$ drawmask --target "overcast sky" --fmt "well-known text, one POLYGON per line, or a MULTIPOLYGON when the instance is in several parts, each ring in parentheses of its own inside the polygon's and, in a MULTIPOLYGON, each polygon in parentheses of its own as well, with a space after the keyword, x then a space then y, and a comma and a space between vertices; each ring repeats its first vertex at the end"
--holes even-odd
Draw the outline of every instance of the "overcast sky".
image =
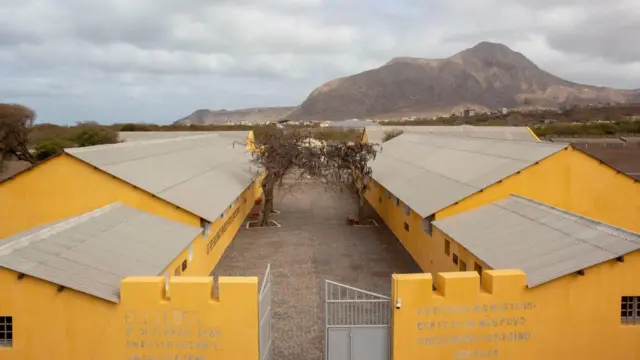
POLYGON ((0 102, 19 102, 34 108, 39 113, 39 122, 72 123, 76 121, 169 123, 200 108, 210 109, 297 105, 317 86, 330 79, 377 67, 398 56, 437 58, 450 56, 483 40, 503 43, 524 54, 544 69, 570 81, 624 88, 640 88, 640 0, 256 0, 0 0, 0 102))

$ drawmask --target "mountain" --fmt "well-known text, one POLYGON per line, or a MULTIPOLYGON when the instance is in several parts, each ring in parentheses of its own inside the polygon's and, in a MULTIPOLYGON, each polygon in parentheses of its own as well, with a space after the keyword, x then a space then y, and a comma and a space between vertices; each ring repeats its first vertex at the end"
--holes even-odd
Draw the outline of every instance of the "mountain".
POLYGON ((208 110, 204 109, 198 110, 186 117, 176 121, 175 124, 186 125, 208 125, 246 122, 257 123, 281 120, 291 113, 296 108, 292 107, 268 107, 266 108, 256 108, 236 110, 226 111, 228 110, 208 110))
POLYGON ((287 117, 293 120, 339 120, 355 118, 389 118, 403 116, 434 116, 448 114, 470 108, 477 110, 495 110, 501 108, 558 108, 562 106, 633 102, 640 101, 640 90, 622 90, 577 84, 562 79, 542 70, 523 55, 501 44, 484 42, 444 59, 396 58, 379 68, 327 82, 313 91, 305 101, 287 117))

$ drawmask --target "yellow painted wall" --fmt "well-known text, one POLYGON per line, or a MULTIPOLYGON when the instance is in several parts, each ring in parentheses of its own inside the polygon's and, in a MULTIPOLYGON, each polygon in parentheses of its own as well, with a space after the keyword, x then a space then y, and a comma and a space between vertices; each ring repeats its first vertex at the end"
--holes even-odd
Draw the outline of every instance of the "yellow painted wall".
POLYGON ((432 239, 423 231, 422 218, 418 214, 411 210, 408 217, 404 211, 404 204, 401 200, 397 207, 394 196, 388 197, 387 192, 383 187, 374 182, 373 186, 370 186, 366 196, 367 200, 379 215, 420 267, 425 271, 429 271, 433 264, 431 254, 434 254, 432 239), (404 224, 406 221, 409 226, 409 231, 405 231, 404 224))
POLYGON ((218 218, 216 222, 212 225, 211 232, 206 238, 201 235, 196 238, 192 244, 179 255, 164 269, 162 274, 166 273, 170 276, 176 275, 176 268, 181 276, 205 276, 210 274, 213 270, 230 244, 246 218, 253 208, 255 199, 261 196, 261 189, 255 181, 251 186, 247 188, 239 198, 235 200, 231 207, 227 209, 226 214, 224 218, 218 218), (187 260, 187 267, 185 271, 182 271, 182 263, 187 260), (190 261, 189 257, 191 251, 193 255, 190 261))
POLYGON ((432 274, 393 275, 393 304, 401 299, 401 309, 394 308, 392 331, 393 360, 434 359, 594 359, 615 359, 636 360, 640 358, 640 326, 623 325, 620 316, 621 296, 640 295, 640 282, 636 281, 636 275, 640 269, 640 251, 627 256, 623 264, 613 260, 586 270, 584 276, 570 275, 531 289, 526 287, 525 274, 516 270, 491 270, 484 273, 481 282, 476 272, 452 273, 439 273, 436 279, 437 292, 432 292, 432 274))
POLYGON ((114 320, 117 313, 117 305, 91 296, 68 289, 57 293, 57 285, 27 276, 18 281, 16 272, 0 267, 0 315, 13 317, 14 329, 13 338, 14 344, 13 348, 0 348, 0 360, 29 359, 89 359, 102 339, 103 332, 114 320))
POLYGON ((435 218, 440 219, 499 200, 512 194, 516 194, 525 197, 589 217, 606 223, 640 233, 640 183, 626 175, 615 170, 580 151, 570 147, 569 149, 556 154, 522 171, 505 179, 500 183, 488 187, 483 192, 477 193, 439 212, 435 218))
POLYGON ((68 289, 58 293, 55 285, 28 276, 19 281, 15 272, 0 268, 0 281, 3 285, 3 292, 0 298, 0 313, 4 316, 12 316, 14 324, 14 343, 12 348, 0 348, 0 360, 61 359, 144 359, 143 355, 163 356, 155 359, 209 359, 258 360, 258 287, 257 278, 219 278, 219 299, 212 299, 212 277, 177 277, 172 279, 166 297, 164 277, 142 278, 127 278, 122 283, 120 304, 115 304, 68 289))

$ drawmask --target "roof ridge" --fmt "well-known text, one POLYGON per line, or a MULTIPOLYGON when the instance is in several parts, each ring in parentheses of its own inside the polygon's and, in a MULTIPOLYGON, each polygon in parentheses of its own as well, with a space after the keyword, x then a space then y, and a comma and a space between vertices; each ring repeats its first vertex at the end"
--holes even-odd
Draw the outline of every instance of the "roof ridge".
MULTIPOLYGON (((558 147, 558 144, 554 143, 545 143, 541 142, 525 141, 494 139, 480 138, 465 136, 448 136, 458 139, 490 140, 491 144, 497 141, 503 141, 514 143, 518 143, 530 145, 533 144, 541 144, 542 146, 546 146, 550 145, 554 147, 558 147)), ((487 152, 466 150, 450 147, 438 145, 434 145, 428 144, 427 146, 468 153, 481 154, 494 157, 518 161, 525 161, 530 162, 527 160, 519 159, 510 157, 486 153, 487 152)), ((424 146, 426 145, 419 142, 409 140, 404 140, 406 141, 420 146, 424 146)), ((421 134, 412 133, 408 134, 403 134, 398 137, 399 139, 404 135, 413 135, 424 136, 421 134)), ((449 135, 429 134, 424 135, 439 137, 447 136, 449 135)), ((560 151, 569 146, 567 143, 566 145, 558 149, 554 154, 560 151)), ((544 157, 551 156, 548 155, 544 157)), ((541 160, 542 158, 538 159, 541 160)))
POLYGON ((187 140, 191 140, 209 137, 219 137, 218 133, 212 132, 211 134, 207 134, 190 136, 183 136, 171 138, 154 139, 135 141, 130 141, 128 142, 124 141, 113 144, 106 144, 84 147, 75 148, 71 148, 65 149, 65 152, 72 154, 75 153, 83 153, 106 149, 117 148, 123 148, 144 145, 149 145, 159 143, 165 143, 182 141, 187 140))
MULTIPOLYGON (((428 136, 445 137, 458 138, 477 139, 479 140, 497 142, 522 143, 526 144, 537 143, 545 145, 557 145, 557 144, 548 142, 531 140, 510 139, 504 138, 495 138, 478 136, 466 135, 459 134, 451 132, 423 131, 411 131, 404 128, 389 127, 389 130, 408 130, 403 134, 409 134, 421 136, 428 136)), ((470 126, 470 128, 495 128, 488 126, 487 127, 481 126, 470 126)), ((523 128, 525 129, 529 127, 521 127, 516 126, 512 127, 506 127, 511 129, 516 128, 523 128)), ((432 127, 430 126, 419 127, 421 128, 432 127)), ((456 126, 450 126, 450 128, 456 128, 456 126)), ((496 127, 499 128, 506 128, 504 127, 496 127)), ((386 128, 383 125, 382 128, 386 128)))
POLYGON ((122 206, 121 202, 115 202, 94 210, 75 216, 69 218, 59 223, 44 227, 44 228, 38 231, 20 238, 4 246, 0 245, 0 257, 8 255, 17 249, 23 248, 28 246, 35 242, 40 241, 76 226, 94 218, 102 215, 117 207, 122 206))
MULTIPOLYGON (((105 164, 98 167, 103 167, 124 164, 145 159, 163 156, 169 154, 179 153, 207 147, 214 145, 220 145, 224 148, 224 144, 216 142, 212 142, 198 146, 177 150, 172 150, 146 156, 130 158, 123 161, 105 164)), ((133 142, 114 144, 104 145, 107 149, 116 148, 116 146, 108 147, 112 145, 129 144, 129 146, 136 146, 141 144, 146 145, 168 142, 164 140, 176 140, 173 138, 171 139, 158 139, 147 141, 133 142)), ((66 152, 70 155, 85 162, 90 163, 75 155, 90 151, 84 151, 85 148, 74 148, 79 150, 78 151, 66 152)), ((189 140, 206 138, 211 135, 207 135, 203 136, 182 137, 179 139, 189 140)), ((90 147, 90 150, 100 150, 105 148, 90 147)), ((231 147, 235 149, 235 146, 231 147)))
POLYGON ((495 202, 490 205, 498 207, 508 212, 516 215, 533 222, 557 232, 576 240, 585 244, 593 247, 615 256, 618 256, 604 248, 598 246, 582 239, 576 237, 564 231, 558 229, 547 224, 537 221, 537 220, 523 214, 514 211, 498 204, 495 202))
POLYGON ((593 230, 607 233, 608 234, 640 245, 640 242, 629 239, 619 234, 622 233, 637 237, 640 237, 640 234, 636 233, 632 231, 609 224, 602 221, 563 209, 541 202, 522 196, 513 193, 511 196, 518 200, 518 201, 531 203, 536 205, 541 206, 553 211, 558 215, 566 219, 578 223, 579 220, 581 224, 593 230), (613 231, 605 231, 604 229, 594 226, 594 223, 600 225, 608 230, 615 230, 613 231))

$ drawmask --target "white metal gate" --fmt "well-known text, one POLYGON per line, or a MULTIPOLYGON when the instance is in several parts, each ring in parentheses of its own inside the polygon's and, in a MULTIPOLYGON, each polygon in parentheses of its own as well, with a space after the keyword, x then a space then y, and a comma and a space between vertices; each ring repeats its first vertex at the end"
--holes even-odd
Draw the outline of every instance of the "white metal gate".
POLYGON ((325 280, 325 318, 326 322, 325 341, 325 360, 390 360, 390 337, 389 328, 392 310, 389 297, 359 289, 331 281, 325 280))
POLYGON ((263 279, 259 297, 259 318, 260 322, 259 335, 260 359, 263 360, 270 360, 271 358, 272 330, 271 332, 271 284, 270 263, 267 267, 265 275, 263 279))

